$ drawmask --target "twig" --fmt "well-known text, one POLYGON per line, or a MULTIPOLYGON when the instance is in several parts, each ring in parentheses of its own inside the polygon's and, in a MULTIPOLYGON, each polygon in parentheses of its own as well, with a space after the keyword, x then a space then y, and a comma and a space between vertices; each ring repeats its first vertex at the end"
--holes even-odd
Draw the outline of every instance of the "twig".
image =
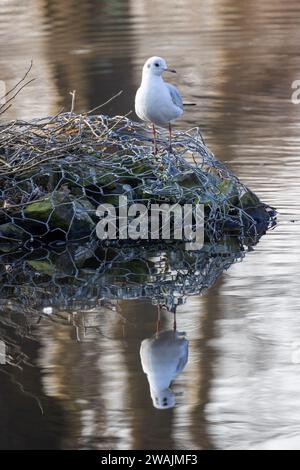
POLYGON ((123 90, 120 90, 119 92, 114 95, 109 99, 105 102, 99 105, 94 108, 93 108, 86 113, 87 115, 91 114, 95 111, 105 106, 115 99, 123 93, 123 90))
POLYGON ((24 81, 30 72, 32 68, 33 64, 33 60, 31 59, 30 65, 24 76, 19 81, 13 88, 8 91, 1 97, 0 96, 0 101, 14 91, 19 85, 21 83, 24 81))
MULTIPOLYGON (((35 81, 35 77, 27 82, 15 92, 13 96, 8 99, 5 104, 5 105, 14 99, 21 91, 24 88, 34 81, 35 81)), ((4 114, 11 105, 3 110, 2 112, 1 109, 4 105, 3 104, 1 108, 0 106, 0 115, 4 114)))
POLYGON ((71 107, 70 114, 73 115, 75 103, 76 90, 72 90, 74 91, 69 92, 72 97, 71 107))

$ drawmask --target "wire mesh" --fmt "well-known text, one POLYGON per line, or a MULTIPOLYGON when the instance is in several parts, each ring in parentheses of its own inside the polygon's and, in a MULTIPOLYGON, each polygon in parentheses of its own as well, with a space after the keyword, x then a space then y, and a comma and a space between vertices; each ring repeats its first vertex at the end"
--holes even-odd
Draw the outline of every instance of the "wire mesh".
POLYGON ((54 117, 28 122, 15 121, 0 127, 0 233, 2 245, 19 242, 27 244, 36 240, 46 242, 91 240, 96 238, 97 210, 98 204, 109 203, 117 206, 118 196, 125 195, 131 203, 143 203, 149 206, 154 203, 185 204, 204 204, 206 237, 216 241, 227 232, 255 240, 267 229, 274 215, 274 211, 262 202, 238 180, 234 174, 214 157, 203 142, 198 128, 185 132, 175 132, 173 138, 173 151, 170 152, 162 129, 158 140, 159 154, 153 155, 151 135, 147 129, 125 117, 78 115, 71 113, 61 113, 54 117))

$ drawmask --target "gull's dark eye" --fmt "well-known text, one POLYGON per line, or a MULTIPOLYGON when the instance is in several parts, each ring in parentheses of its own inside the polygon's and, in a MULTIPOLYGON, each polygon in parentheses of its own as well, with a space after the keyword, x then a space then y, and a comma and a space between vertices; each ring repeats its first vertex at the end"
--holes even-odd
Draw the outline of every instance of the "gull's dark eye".
POLYGON ((157 63, 153 64, 157 67, 159 67, 159 63, 157 63))

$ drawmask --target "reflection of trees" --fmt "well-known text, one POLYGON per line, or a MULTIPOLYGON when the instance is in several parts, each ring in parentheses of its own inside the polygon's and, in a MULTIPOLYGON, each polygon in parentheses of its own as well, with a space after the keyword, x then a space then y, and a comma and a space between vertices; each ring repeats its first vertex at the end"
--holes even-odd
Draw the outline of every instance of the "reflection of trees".
MULTIPOLYGON (((237 26, 228 36, 228 41, 224 42, 224 67, 218 81, 218 94, 221 99, 218 113, 212 118, 213 130, 213 144, 216 149, 216 153, 224 159, 233 161, 243 152, 245 156, 252 146, 258 145, 259 159, 262 151, 269 152, 268 146, 264 151, 261 147, 268 144, 268 139, 275 141, 282 133, 282 127, 290 122, 292 113, 298 108, 290 103, 291 83, 295 78, 295 70, 300 67, 295 61, 297 45, 299 41, 299 25, 295 20, 292 5, 290 12, 284 15, 282 2, 270 0, 266 2, 234 2, 234 13, 239 18, 235 21, 231 20, 233 26, 237 26)), ((256 155, 252 151, 249 155, 253 159, 256 155)))
POLYGON ((119 0, 107 4, 96 0, 85 2, 70 0, 62 1, 28 0, 14 9, 10 2, 0 5, 0 12, 6 12, 8 28, 3 21, 0 27, 0 36, 6 43, 1 52, 1 79, 6 80, 8 90, 23 75, 32 57, 34 64, 32 75, 38 79, 17 98, 13 108, 6 113, 6 118, 30 118, 55 114, 62 105, 66 110, 70 108, 71 98, 68 91, 76 89, 76 110, 86 110, 102 103, 121 89, 127 92, 119 97, 117 105, 112 104, 103 111, 116 114, 127 113, 132 107, 134 91, 131 87, 130 71, 128 67, 129 57, 124 62, 124 49, 129 40, 131 30, 128 15, 127 1, 119 0))
POLYGON ((0 407, 0 449, 51 449, 60 447, 62 437, 66 431, 65 411, 56 400, 45 395, 42 388, 41 369, 30 365, 37 361, 41 345, 32 335, 25 316, 11 305, 10 308, 1 308, 0 317, 0 340, 6 343, 8 362, 20 361, 19 365, 0 365, 1 394, 0 407))
POLYGON ((214 348, 210 343, 216 336, 216 322, 223 313, 220 309, 219 300, 220 281, 218 284, 209 291, 206 296, 203 303, 204 315, 200 324, 199 335, 201 334, 203 339, 199 345, 200 358, 199 362, 197 382, 198 386, 195 392, 197 398, 191 412, 191 436, 195 445, 201 443, 201 449, 213 449, 215 446, 207 419, 205 407, 210 401, 210 394, 212 386, 212 381, 214 376, 216 353, 214 348))
POLYGON ((98 448, 96 444, 99 437, 101 441, 105 440, 106 425, 105 408, 101 391, 98 390, 98 383, 102 381, 101 371, 97 366, 100 355, 101 347, 92 342, 82 342, 78 340, 75 327, 70 329, 70 325, 48 324, 41 328, 43 348, 41 352, 40 362, 44 370, 43 383, 45 393, 57 399, 66 412, 68 429, 60 443, 61 448, 98 448), (85 434, 85 428, 90 428, 90 434, 85 434))
POLYGON ((36 81, 27 88, 15 99, 12 107, 0 119, 29 119, 54 114, 57 108, 58 92, 53 82, 53 76, 52 67, 49 63, 45 54, 46 48, 45 41, 45 37, 43 33, 44 25, 44 13, 40 10, 38 2, 34 0, 28 0, 23 2, 16 1, 8 2, 1 2, 0 7, 0 15, 2 19, 0 27, 0 37, 2 45, 0 58, 1 74, 0 79, 5 81, 7 90, 11 89, 21 78, 28 68, 31 59, 33 59, 34 65, 31 77, 35 77, 36 81))
POLYGON ((131 75, 128 60, 123 64, 124 37, 126 45, 130 39, 131 29, 128 20, 128 10, 127 1, 119 0, 109 3, 92 0, 85 2, 80 2, 73 0, 49 2, 42 0, 45 21, 50 25, 46 46, 46 53, 49 62, 53 64, 55 81, 60 92, 62 103, 68 105, 70 101, 68 91, 76 89, 76 110, 86 110, 104 102, 120 90, 125 90, 126 94, 120 96, 116 107, 113 102, 110 107, 105 109, 105 113, 112 112, 116 114, 127 113, 132 107, 131 101, 133 96, 127 95, 130 89, 131 75))
MULTIPOLYGON (((291 82, 299 77, 299 63, 298 46, 300 33, 297 1, 292 1, 286 6, 279 0, 240 2, 233 0, 207 0, 200 2, 196 0, 187 0, 177 3, 173 7, 171 16, 168 2, 132 1, 130 3, 132 15, 139 15, 140 21, 133 25, 134 33, 139 37, 135 44, 135 53, 137 57, 146 57, 155 53, 165 56, 172 65, 178 69, 178 74, 175 79, 185 99, 197 102, 197 107, 187 110, 183 116, 183 125, 200 126, 209 145, 220 159, 233 161, 242 154, 252 159, 256 157, 256 152, 251 151, 251 146, 257 145, 257 156, 261 162, 262 146, 268 143, 268 139, 276 139, 283 134, 282 125, 287 126, 299 116, 299 106, 290 104, 291 82), (158 28, 160 32, 160 40, 158 46, 155 33, 158 28)), ((141 72, 137 69, 133 80, 138 84, 141 72)), ((267 149, 267 157, 273 156, 273 149, 267 149)), ((285 131, 291 133, 290 125, 285 131)), ((294 127, 294 132, 298 134, 298 128, 294 127)))

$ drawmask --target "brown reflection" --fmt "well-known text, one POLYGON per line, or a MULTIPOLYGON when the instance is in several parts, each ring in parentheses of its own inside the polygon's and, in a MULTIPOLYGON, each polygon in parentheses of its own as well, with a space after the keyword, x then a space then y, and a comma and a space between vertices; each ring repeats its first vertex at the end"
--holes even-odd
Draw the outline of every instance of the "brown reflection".
POLYGON ((278 144, 282 138, 291 133, 290 124, 294 117, 295 111, 298 116, 297 106, 291 104, 291 83, 297 78, 300 62, 296 49, 299 40, 300 30, 299 4, 292 2, 284 13, 282 9, 282 3, 278 0, 264 2, 230 2, 232 10, 238 18, 237 29, 231 33, 230 40, 223 45, 224 54, 222 76, 217 85, 217 93, 220 99, 218 110, 211 122, 211 128, 208 136, 208 140, 215 150, 219 158, 228 161, 233 161, 239 157, 241 152, 252 159, 258 159, 257 164, 261 163, 261 152, 269 151, 268 143, 278 144), (261 145, 256 154, 251 151, 251 146, 261 145))
POLYGON ((103 374, 101 364, 103 349, 101 344, 104 340, 98 330, 102 328, 105 313, 105 311, 84 312, 71 315, 61 311, 59 322, 45 324, 42 328, 42 336, 43 348, 39 359, 44 371, 43 386, 46 394, 57 399, 66 411, 68 419, 68 429, 60 446, 65 449, 75 449, 82 448, 101 449, 110 446, 114 449, 114 443, 118 439, 110 429, 109 420, 115 418, 110 415, 106 405, 110 398, 107 394, 106 386, 111 396, 114 392, 110 390, 110 382, 103 374), (60 324, 63 316, 65 325, 60 324))
POLYGON ((203 304, 203 310, 204 314, 201 318, 199 334, 202 338, 199 348, 201 353, 198 365, 198 386, 195 391, 196 395, 195 406, 193 407, 190 415, 193 441, 196 446, 201 443, 201 449, 214 449, 216 447, 206 414, 206 406, 211 400, 210 394, 212 387, 212 382, 215 377, 215 367, 217 356, 214 346, 211 344, 217 335, 217 325, 218 319, 223 317, 223 311, 220 305, 220 291, 223 280, 219 280, 215 286, 209 291, 205 297, 203 304))
POLYGON ((5 342, 8 359, 6 365, 0 364, 1 397, 0 404, 0 449, 4 450, 35 449, 49 449, 60 448, 64 436, 67 432, 66 419, 66 411, 58 401, 44 394, 42 383, 42 370, 38 367, 32 365, 36 363, 41 346, 31 333, 26 319, 18 308, 12 305, 8 308, 0 310, 0 340, 5 342), (26 358, 25 362, 20 359, 26 358), (15 366, 10 365, 11 361, 15 366))
MULTIPOLYGON (((114 108, 117 114, 127 113, 132 107, 128 96, 131 82, 130 61, 122 62, 122 55, 120 51, 125 36, 126 42, 130 41, 131 28, 128 20, 128 1, 118 1, 110 3, 93 0, 86 2, 80 2, 73 0, 68 0, 63 2, 54 2, 42 1, 42 8, 45 20, 51 27, 47 36, 46 53, 49 62, 53 64, 53 71, 55 83, 61 95, 61 103, 66 107, 70 106, 70 98, 67 93, 72 90, 76 90, 76 111, 86 111, 102 103, 121 90, 125 93, 118 98, 118 106, 114 108)), ((113 111, 112 106, 103 109, 104 113, 109 113, 113 111)))

